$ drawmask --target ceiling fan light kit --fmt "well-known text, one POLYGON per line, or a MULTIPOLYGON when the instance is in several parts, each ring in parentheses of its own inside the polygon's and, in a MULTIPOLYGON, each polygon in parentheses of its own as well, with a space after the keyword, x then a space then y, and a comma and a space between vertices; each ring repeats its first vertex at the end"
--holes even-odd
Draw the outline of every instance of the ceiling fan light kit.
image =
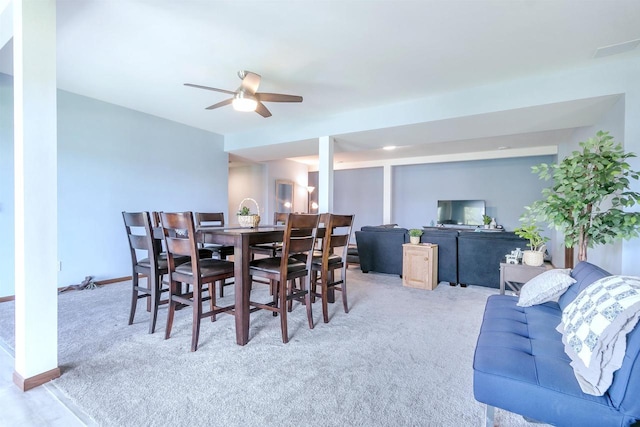
POLYGON ((205 108, 208 109, 215 109, 226 105, 231 104, 235 110, 244 112, 255 111, 263 117, 266 118, 272 115, 262 102, 302 102, 303 98, 301 96, 271 93, 261 93, 257 92, 261 80, 261 76, 255 73, 248 71, 239 71, 238 76, 242 81, 241 85, 235 92, 227 90, 188 83, 184 83, 187 86, 219 92, 233 95, 233 98, 227 99, 205 108))
POLYGON ((238 92, 234 97, 232 104, 233 108, 237 111, 248 112, 255 111, 259 102, 253 96, 244 94, 243 92, 238 92))

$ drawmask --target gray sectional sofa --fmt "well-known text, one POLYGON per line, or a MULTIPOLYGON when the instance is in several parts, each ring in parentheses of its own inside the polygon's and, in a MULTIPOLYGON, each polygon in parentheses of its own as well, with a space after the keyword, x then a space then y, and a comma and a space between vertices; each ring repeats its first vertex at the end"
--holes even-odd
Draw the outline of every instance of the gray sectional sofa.
MULTIPOLYGON (((478 285, 499 288, 499 264, 509 252, 517 248, 525 249, 527 241, 509 232, 484 232, 462 231, 456 229, 435 227, 425 227, 421 242, 438 244, 438 280, 453 284, 478 285)), ((366 226, 355 233, 361 269, 364 273, 375 272, 402 275, 402 244, 410 242, 407 228, 388 226, 366 226)))

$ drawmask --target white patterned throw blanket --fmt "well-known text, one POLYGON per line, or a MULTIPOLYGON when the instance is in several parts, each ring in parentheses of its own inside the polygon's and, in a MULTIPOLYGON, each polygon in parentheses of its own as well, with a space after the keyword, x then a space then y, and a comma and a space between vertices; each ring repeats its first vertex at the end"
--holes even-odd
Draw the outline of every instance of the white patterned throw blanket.
POLYGON ((587 287, 563 310, 562 321, 557 329, 563 336, 565 351, 572 360, 571 366, 583 392, 598 396, 603 395, 611 384, 614 372, 621 367, 626 349, 626 336, 637 324, 640 312, 640 278, 628 276, 609 276, 595 282, 587 287))

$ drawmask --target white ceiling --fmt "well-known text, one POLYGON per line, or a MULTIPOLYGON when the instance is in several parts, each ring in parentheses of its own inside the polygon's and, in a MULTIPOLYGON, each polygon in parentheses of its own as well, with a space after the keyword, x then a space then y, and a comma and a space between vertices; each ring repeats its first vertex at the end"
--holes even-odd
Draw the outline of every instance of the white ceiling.
MULTIPOLYGON (((396 103, 535 74, 548 73, 608 60, 604 58, 592 59, 597 48, 640 39, 640 0, 541 1, 527 0, 320 1, 305 0, 273 1, 77 0, 57 1, 58 88, 221 134, 231 134, 317 120, 360 109, 396 103), (241 68, 262 74, 260 91, 286 93, 304 96, 303 104, 266 103, 274 116, 266 119, 255 113, 238 113, 229 106, 212 111, 203 108, 224 99, 228 95, 182 86, 186 82, 234 90, 241 83, 236 74, 241 68)), ((340 161, 376 158, 384 141, 394 140, 405 147, 396 151, 400 157, 498 148, 509 134, 510 145, 535 145, 565 137, 568 128, 586 125, 598 118, 616 99, 603 97, 577 107, 570 103, 534 112, 554 120, 553 126, 531 129, 526 118, 532 111, 520 111, 408 126, 334 136, 340 161), (544 132, 541 138, 526 134, 544 132), (485 124, 496 124, 490 131, 485 124)), ((288 157, 313 156, 317 148, 309 141, 237 151, 233 154, 256 161, 288 157)), ((11 49, 9 44, 0 51, 0 72, 11 74, 11 49)), ((640 55, 639 48, 621 55, 640 55)))

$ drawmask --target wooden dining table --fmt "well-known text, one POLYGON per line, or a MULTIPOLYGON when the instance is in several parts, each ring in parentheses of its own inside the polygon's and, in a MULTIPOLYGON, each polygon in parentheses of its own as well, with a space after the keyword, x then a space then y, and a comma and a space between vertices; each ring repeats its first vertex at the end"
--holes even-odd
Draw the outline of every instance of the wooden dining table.
POLYGON ((251 259, 250 245, 283 241, 284 226, 277 226, 267 225, 254 228, 237 228, 209 226, 197 227, 198 241, 204 243, 211 243, 234 246, 234 259, 235 319, 236 339, 237 345, 245 345, 249 340, 249 329, 251 308, 250 303, 251 281, 249 273, 249 266, 251 259))

